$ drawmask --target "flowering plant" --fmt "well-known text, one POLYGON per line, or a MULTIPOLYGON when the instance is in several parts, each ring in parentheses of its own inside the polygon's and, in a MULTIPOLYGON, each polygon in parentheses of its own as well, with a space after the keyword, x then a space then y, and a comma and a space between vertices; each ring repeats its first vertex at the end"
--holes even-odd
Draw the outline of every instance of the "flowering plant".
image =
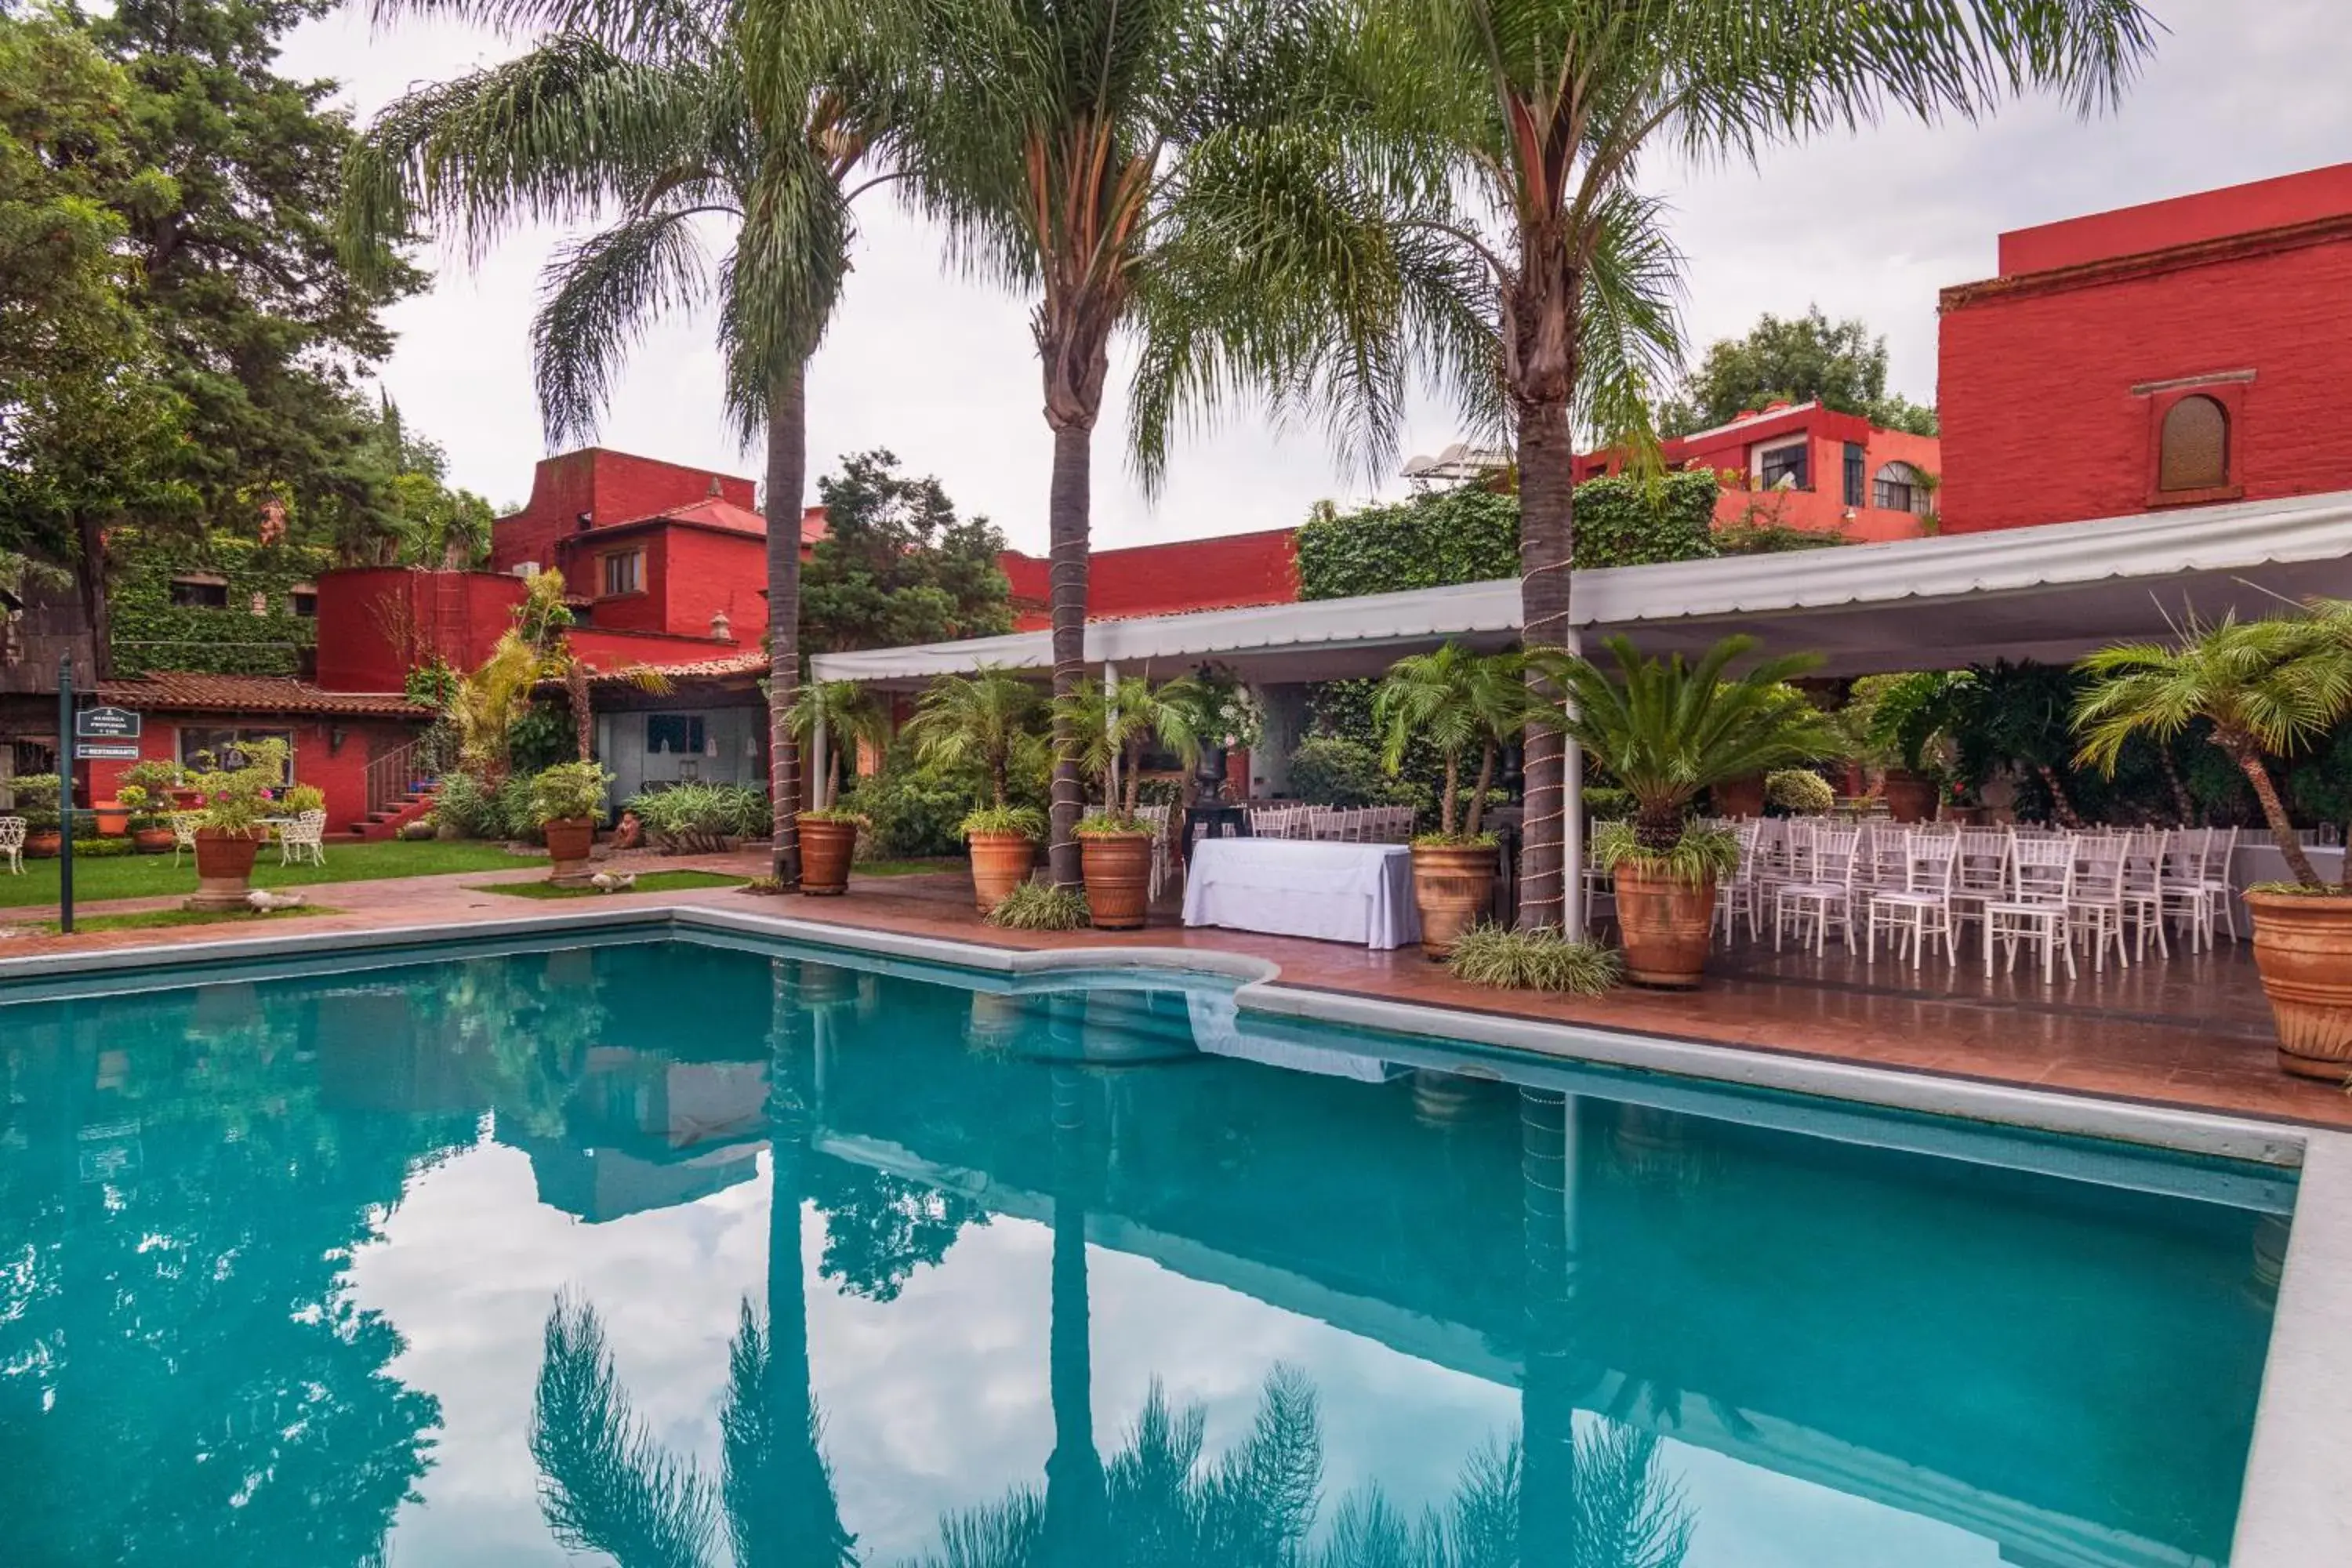
POLYGON ((247 743, 227 754, 226 761, 237 764, 231 767, 210 752, 200 752, 185 784, 199 795, 198 830, 245 837, 255 837, 261 821, 273 808, 286 780, 289 748, 283 740, 268 739, 247 743))
POLYGON ((1207 744, 1234 748, 1254 748, 1262 742, 1264 731, 1264 716, 1251 690, 1228 672, 1221 670, 1204 675, 1200 681, 1209 693, 1201 739, 1207 744))

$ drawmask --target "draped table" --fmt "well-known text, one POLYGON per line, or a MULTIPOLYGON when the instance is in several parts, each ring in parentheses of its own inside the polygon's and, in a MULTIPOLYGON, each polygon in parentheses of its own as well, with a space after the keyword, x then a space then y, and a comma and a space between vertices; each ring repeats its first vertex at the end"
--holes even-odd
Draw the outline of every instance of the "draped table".
POLYGON ((1210 926, 1354 943, 1377 950, 1404 947, 1419 942, 1420 932, 1412 895, 1411 851, 1403 846, 1255 838, 1207 838, 1196 843, 1188 870, 1182 919, 1187 926, 1210 926))

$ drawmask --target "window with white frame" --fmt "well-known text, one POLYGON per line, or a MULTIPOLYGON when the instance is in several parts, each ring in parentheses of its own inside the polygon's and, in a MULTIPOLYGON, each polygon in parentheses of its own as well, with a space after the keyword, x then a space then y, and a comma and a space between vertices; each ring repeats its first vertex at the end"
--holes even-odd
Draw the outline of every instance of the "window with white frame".
POLYGON ((1767 489, 1810 489, 1811 486, 1810 471, 1810 443, 1802 438, 1795 441, 1760 449, 1757 454, 1757 479, 1759 488, 1767 489))

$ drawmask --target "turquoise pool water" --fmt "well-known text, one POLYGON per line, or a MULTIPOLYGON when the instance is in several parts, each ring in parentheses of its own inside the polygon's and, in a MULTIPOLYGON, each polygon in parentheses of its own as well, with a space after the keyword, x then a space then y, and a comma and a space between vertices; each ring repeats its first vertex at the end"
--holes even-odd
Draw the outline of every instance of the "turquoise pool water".
POLYGON ((846 966, 741 946, 667 941, 431 959, 0 1003, 0 1564, 893 1564, 1695 1568, 2190 1564, 2227 1559, 2291 1192, 2269 1173, 1597 1073, 1566 1074, 1479 1054, 1238 1021, 1215 985, 1094 975, 1058 990, 846 966))

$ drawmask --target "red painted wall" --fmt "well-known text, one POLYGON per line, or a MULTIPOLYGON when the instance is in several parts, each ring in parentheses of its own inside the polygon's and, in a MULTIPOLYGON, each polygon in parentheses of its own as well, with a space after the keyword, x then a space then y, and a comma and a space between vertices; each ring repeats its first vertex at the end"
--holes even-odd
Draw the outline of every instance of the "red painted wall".
POLYGON ((1941 500, 1948 529, 1973 531, 2126 514, 2147 510, 2154 408, 2166 381, 2252 371, 2231 437, 2243 497, 2255 500, 2352 489, 2352 223, 2336 237, 2318 243, 2264 242, 2259 236, 2192 257, 2120 263, 2037 283, 2032 277, 1947 290, 1940 324, 1940 402, 1948 479, 1941 500))
POLYGON ((523 579, 494 573, 438 573, 399 568, 336 570, 319 578, 317 684, 330 690, 378 692, 401 691, 407 671, 436 656, 461 670, 478 666, 508 626, 527 589, 523 579))
MULTIPOLYGON (((294 782, 324 791, 331 834, 348 832, 365 808, 365 768, 371 758, 412 742, 422 727, 390 721, 362 719, 288 718, 270 715, 178 714, 148 712, 140 743, 142 759, 178 760, 179 727, 215 729, 241 727, 292 730, 294 782), (343 736, 340 750, 332 742, 336 730, 343 736)), ((111 799, 131 763, 95 762, 86 764, 91 800, 111 799)))
POLYGON ((535 468, 530 499, 520 512, 498 520, 493 528, 492 569, 505 573, 525 560, 553 566, 557 540, 576 531, 579 513, 587 512, 595 526, 627 521, 708 499, 716 479, 721 499, 746 509, 755 506, 756 489, 751 479, 593 447, 541 459, 535 468))
POLYGON ((681 635, 709 636, 713 616, 723 612, 729 617, 731 637, 738 643, 755 647, 767 626, 765 541, 752 536, 684 527, 664 529, 664 582, 661 589, 666 629, 681 635))
POLYGON ((2346 163, 2009 232, 1999 237, 2000 275, 2010 278, 2324 219, 2352 212, 2352 163, 2346 163))
MULTIPOLYGON (((1279 530, 1097 552, 1089 561, 1088 618, 1100 620, 1295 602, 1299 597, 1294 531, 1279 530)), ((1050 625, 1050 562, 1009 551, 999 559, 1011 584, 1018 630, 1038 629, 1050 625)))
POLYGON ((728 642, 594 627, 576 627, 567 636, 573 651, 593 669, 607 671, 639 664, 665 666, 697 663, 758 652, 758 645, 739 640, 728 642))
MULTIPOLYGON (((1938 438, 1874 427, 1864 417, 1807 405, 1661 444, 1661 458, 1670 468, 1706 468, 1727 477, 1716 512, 1716 526, 1763 525, 1843 534, 1849 540, 1872 542, 1919 537, 1926 528, 1916 513, 1872 505, 1873 482, 1883 467, 1897 461, 1941 477, 1944 460, 1938 438), (1749 489, 1758 447, 1782 446, 1801 436, 1808 442, 1810 489, 1749 489), (1844 446, 1853 441, 1864 446, 1862 503, 1849 508, 1844 499, 1844 446)), ((1580 455, 1575 470, 1579 482, 1619 470, 1623 461, 1615 452, 1580 455)))

